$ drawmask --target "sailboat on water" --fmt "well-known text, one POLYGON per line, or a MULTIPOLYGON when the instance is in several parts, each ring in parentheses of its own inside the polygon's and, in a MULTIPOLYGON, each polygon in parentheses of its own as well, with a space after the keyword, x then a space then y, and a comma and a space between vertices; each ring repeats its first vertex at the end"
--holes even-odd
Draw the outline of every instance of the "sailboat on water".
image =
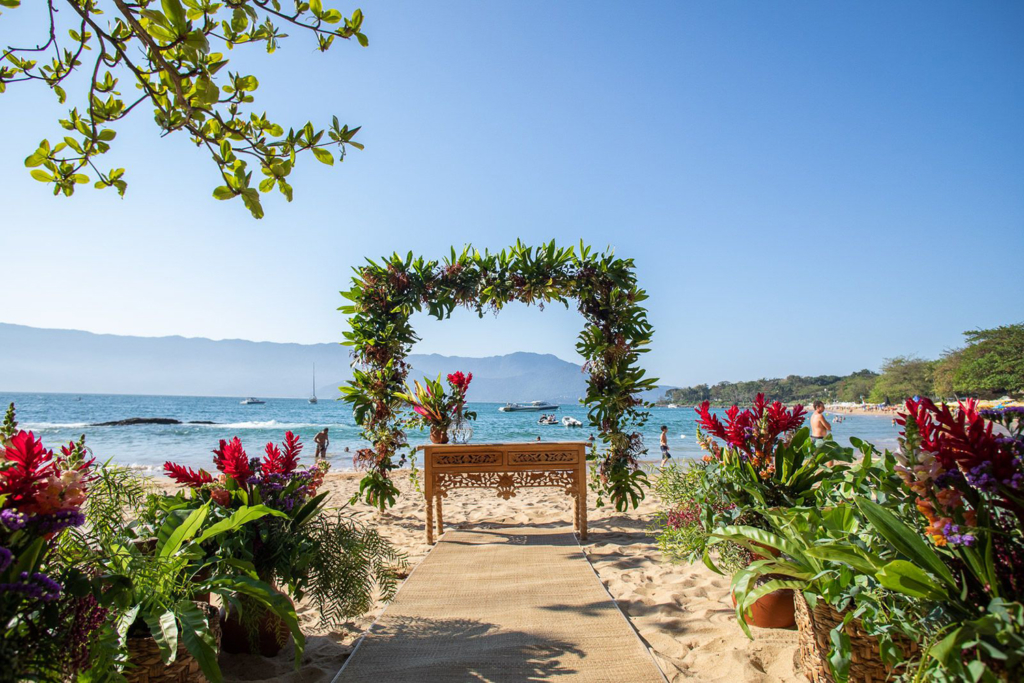
POLYGON ((313 391, 312 396, 307 400, 311 404, 317 404, 318 400, 315 393, 315 383, 316 385, 315 376, 315 362, 313 365, 313 391))

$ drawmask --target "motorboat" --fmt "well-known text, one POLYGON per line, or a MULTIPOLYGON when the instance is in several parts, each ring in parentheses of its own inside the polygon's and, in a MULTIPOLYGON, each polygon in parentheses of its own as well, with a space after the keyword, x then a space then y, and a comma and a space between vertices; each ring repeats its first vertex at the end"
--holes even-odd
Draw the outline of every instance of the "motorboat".
POLYGON ((566 427, 573 428, 577 428, 582 427, 582 422, 579 420, 570 416, 564 416, 560 422, 566 427))
POLYGON ((313 365, 313 375, 312 396, 307 400, 311 404, 317 404, 318 400, 315 393, 315 383, 316 385, 315 376, 315 362, 313 365))
POLYGON ((256 398, 250 397, 240 401, 240 405, 260 405, 265 404, 265 401, 256 398))
POLYGON ((677 409, 679 406, 675 404, 669 404, 668 403, 667 408, 673 409, 677 409))
POLYGON ((542 415, 540 419, 538 420, 538 424, 543 425, 558 425, 558 420, 552 415, 542 415))
POLYGON ((559 405, 547 403, 542 401, 533 401, 528 403, 506 403, 506 405, 499 408, 499 412, 530 412, 551 411, 559 409, 559 405))

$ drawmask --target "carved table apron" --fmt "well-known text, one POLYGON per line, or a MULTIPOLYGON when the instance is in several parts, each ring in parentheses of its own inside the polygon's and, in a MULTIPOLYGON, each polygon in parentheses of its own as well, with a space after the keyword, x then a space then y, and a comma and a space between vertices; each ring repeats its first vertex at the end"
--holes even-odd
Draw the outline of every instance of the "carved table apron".
POLYGON ((438 535, 443 534, 443 514, 442 499, 447 496, 449 490, 459 488, 496 488, 497 495, 507 500, 515 496, 517 489, 527 487, 559 487, 574 499, 573 525, 582 540, 587 540, 587 517, 586 442, 530 442, 525 443, 473 444, 432 444, 419 447, 424 451, 424 490, 426 509, 426 533, 428 545, 434 543, 434 503, 436 499, 436 527, 438 535))

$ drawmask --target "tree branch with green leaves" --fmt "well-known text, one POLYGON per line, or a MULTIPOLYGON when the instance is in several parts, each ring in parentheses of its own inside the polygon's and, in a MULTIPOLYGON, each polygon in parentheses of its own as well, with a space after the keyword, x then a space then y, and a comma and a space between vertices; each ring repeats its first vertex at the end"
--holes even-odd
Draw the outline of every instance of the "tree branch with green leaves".
MULTIPOLYGON (((240 198, 256 219, 264 215, 260 194, 277 190, 290 202, 294 191, 288 179, 300 154, 308 153, 327 166, 344 160, 348 147, 364 148, 353 139, 360 127, 343 126, 335 115, 327 128, 317 128, 310 122, 286 130, 254 107, 258 78, 232 71, 222 49, 258 43, 273 54, 287 35, 281 27, 304 29, 315 38, 318 52, 326 52, 338 38, 369 45, 362 31, 363 15, 357 8, 347 19, 338 9, 325 9, 321 1, 233 0, 45 0, 48 21, 42 41, 31 47, 5 46, 0 57, 0 93, 6 93, 8 85, 36 81, 45 84, 63 105, 68 102, 69 77, 80 71, 89 83, 59 125, 68 133, 59 141, 44 140, 24 161, 34 179, 53 185, 54 195, 72 196, 77 186, 93 182, 96 189, 113 188, 123 197, 127 187, 124 168, 101 169, 99 158, 108 152, 116 135, 115 125, 139 106, 150 107, 163 136, 182 131, 210 155, 221 177, 212 195, 221 200, 240 198)), ((18 9, 22 0, 0 0, 0 8, 18 9)))

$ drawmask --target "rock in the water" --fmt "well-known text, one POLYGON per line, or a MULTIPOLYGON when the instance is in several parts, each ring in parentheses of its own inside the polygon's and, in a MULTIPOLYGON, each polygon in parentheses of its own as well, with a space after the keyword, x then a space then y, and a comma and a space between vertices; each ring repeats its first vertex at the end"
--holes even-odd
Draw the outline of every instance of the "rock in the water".
POLYGON ((202 425, 213 425, 218 424, 212 421, 200 420, 198 421, 188 421, 187 424, 202 425))
POLYGON ((145 425, 168 425, 181 424, 180 420, 169 418, 147 418, 135 417, 123 420, 99 423, 95 423, 89 426, 122 426, 145 425))

